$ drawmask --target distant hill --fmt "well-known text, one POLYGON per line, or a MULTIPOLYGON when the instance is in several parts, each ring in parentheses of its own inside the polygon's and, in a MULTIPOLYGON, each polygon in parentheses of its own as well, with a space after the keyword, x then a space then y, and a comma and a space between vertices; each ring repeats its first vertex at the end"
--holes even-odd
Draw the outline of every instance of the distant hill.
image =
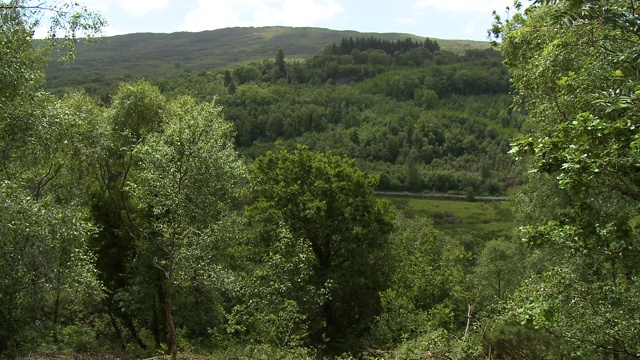
MULTIPOLYGON (((341 31, 319 28, 270 27, 246 28, 230 28, 193 33, 189 32, 181 32, 168 34, 154 33, 138 33, 102 38, 98 44, 88 44, 83 41, 77 46, 77 54, 75 62, 68 64, 52 61, 47 70, 48 86, 53 89, 69 86, 81 86, 88 83, 110 82, 140 78, 154 79, 178 76, 182 73, 233 67, 245 63, 274 57, 277 51, 282 49, 287 59, 306 58, 321 54, 328 45, 339 42, 342 38, 371 37, 393 40, 410 38, 423 41, 425 37, 399 33, 362 33, 355 31, 341 31)), ((442 49, 460 53, 467 49, 485 49, 490 47, 490 43, 477 41, 432 39, 439 43, 442 49)))

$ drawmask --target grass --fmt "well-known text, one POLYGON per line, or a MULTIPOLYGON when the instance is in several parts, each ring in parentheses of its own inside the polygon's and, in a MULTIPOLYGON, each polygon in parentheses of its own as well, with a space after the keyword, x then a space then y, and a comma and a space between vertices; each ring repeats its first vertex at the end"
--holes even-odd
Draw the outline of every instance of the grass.
POLYGON ((393 204, 408 216, 424 216, 433 219, 435 227, 449 234, 471 236, 483 240, 490 240, 503 237, 511 237, 515 229, 510 201, 479 202, 472 202, 457 200, 430 199, 386 196, 381 196, 393 204))

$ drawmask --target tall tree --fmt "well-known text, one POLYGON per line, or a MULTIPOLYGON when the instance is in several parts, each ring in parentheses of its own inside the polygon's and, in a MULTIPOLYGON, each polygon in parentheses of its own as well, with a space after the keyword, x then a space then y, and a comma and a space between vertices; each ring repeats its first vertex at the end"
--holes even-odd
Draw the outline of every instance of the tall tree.
POLYGON ((249 210, 267 225, 265 240, 277 239, 277 224, 281 223, 288 229, 293 237, 307 241, 315 257, 311 285, 328 293, 329 297, 323 302, 321 309, 307 309, 307 316, 312 316, 316 311, 320 317, 311 327, 316 341, 322 342, 321 338, 334 340, 344 335, 349 328, 372 319, 379 307, 378 292, 383 284, 377 264, 382 263, 382 249, 392 228, 391 214, 383 203, 373 197, 373 190, 377 182, 376 178, 368 177, 355 166, 354 162, 337 156, 310 151, 300 146, 290 152, 280 148, 257 159, 252 168, 254 203, 249 210))
POLYGON ((640 298, 636 292, 640 246, 639 235, 633 226, 640 202, 640 178, 638 174, 638 150, 640 146, 638 92, 640 81, 638 63, 640 28, 637 2, 610 0, 597 2, 579 1, 538 1, 524 10, 517 4, 518 13, 503 21, 499 16, 493 29, 501 42, 499 46, 505 56, 520 103, 527 111, 530 131, 515 142, 512 152, 531 173, 529 188, 522 196, 527 198, 522 236, 535 249, 550 249, 564 255, 564 262, 553 265, 528 281, 516 294, 506 318, 518 323, 529 324, 556 339, 563 339, 572 347, 566 351, 578 354, 588 348, 595 357, 635 357, 640 350, 636 340, 640 335, 636 312, 630 310, 640 305, 640 298), (554 194, 553 205, 541 197, 546 194, 554 194))
POLYGON ((132 309, 139 308, 151 310, 156 308, 155 303, 159 303, 163 296, 162 289, 156 286, 157 280, 163 276, 142 254, 144 250, 138 248, 135 240, 139 231, 133 219, 134 208, 130 194, 126 190, 127 184, 140 167, 134 156, 135 149, 143 140, 160 130, 162 125, 162 115, 167 105, 167 101, 157 88, 145 81, 120 85, 112 100, 111 107, 106 110, 102 123, 103 128, 102 136, 92 144, 97 149, 99 156, 96 161, 87 163, 95 166, 98 182, 92 192, 93 201, 91 205, 94 220, 100 228, 98 234, 91 242, 97 258, 97 266, 105 286, 105 303, 108 314, 113 319, 112 326, 116 334, 120 334, 118 319, 142 348, 148 347, 138 335, 135 318, 141 323, 149 323, 157 346, 166 339, 162 335, 163 315, 157 311, 148 311, 145 315, 140 311, 134 314, 132 309), (138 292, 145 292, 144 296, 134 296, 138 292), (155 297, 148 295, 156 293, 155 297), (129 300, 123 302, 123 297, 129 300))
POLYGON ((231 74, 229 70, 225 70, 224 75, 224 79, 223 83, 225 87, 228 87, 231 83, 233 80, 231 74))
POLYGON ((275 75, 274 77, 276 80, 287 76, 287 71, 284 53, 280 48, 277 53, 275 59, 275 75))
MULTIPOLYGON (((173 302, 176 287, 179 281, 193 275, 192 271, 202 265, 193 263, 200 251, 207 251, 216 236, 216 225, 224 219, 232 204, 241 194, 244 177, 244 167, 233 147, 231 124, 222 119, 219 107, 212 103, 197 104, 191 97, 181 97, 169 103, 165 112, 161 130, 147 137, 136 146, 135 153, 136 160, 141 164, 139 170, 127 184, 127 189, 133 196, 142 216, 139 222, 142 240, 149 243, 150 248, 155 249, 154 265, 163 271, 165 278, 164 285, 164 305, 168 334, 168 344, 172 360, 176 358, 178 347, 173 316, 173 302)), ((213 264, 207 264, 213 271, 213 264)))
POLYGON ((91 102, 78 98, 56 99, 39 88, 43 79, 44 48, 35 46, 32 38, 41 18, 51 15, 50 37, 56 34, 69 40, 63 43, 71 48, 79 30, 97 31, 103 23, 101 18, 74 3, 53 1, 36 4, 18 0, 0 2, 0 190, 2 201, 0 208, 0 268, 0 321, 3 325, 0 331, 0 352, 13 351, 9 356, 16 356, 23 352, 29 352, 44 344, 61 345, 60 330, 69 326, 81 327, 87 324, 79 321, 83 311, 79 305, 85 299, 93 299, 82 304, 88 306, 97 300, 96 289, 100 289, 93 270, 92 256, 87 246, 88 239, 95 231, 82 207, 86 202, 78 171, 82 167, 78 160, 89 158, 91 150, 81 146, 92 130, 91 125, 79 110, 83 107, 90 114, 94 114, 91 102))

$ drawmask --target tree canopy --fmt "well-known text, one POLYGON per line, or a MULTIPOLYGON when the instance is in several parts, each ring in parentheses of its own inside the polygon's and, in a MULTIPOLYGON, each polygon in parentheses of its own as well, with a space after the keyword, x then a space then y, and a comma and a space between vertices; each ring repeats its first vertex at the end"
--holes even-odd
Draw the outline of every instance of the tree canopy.
MULTIPOLYGON (((249 209, 271 227, 276 224, 282 224, 294 238, 306 240, 315 257, 311 285, 329 294, 318 314, 324 322, 323 326, 314 325, 316 338, 322 334, 328 338, 343 337, 348 329, 375 313, 376 293, 383 285, 376 274, 383 259, 382 255, 392 224, 388 207, 372 196, 376 181, 356 168, 354 162, 334 155, 313 152, 301 146, 290 152, 280 149, 258 158, 252 167, 254 204, 249 209)), ((267 240, 277 238, 272 230, 266 229, 267 240)))
POLYGON ((511 151, 530 174, 527 188, 521 196, 522 237, 534 249, 556 251, 564 256, 562 263, 552 262, 524 284, 509 303, 506 319, 528 325, 546 335, 558 339, 558 353, 584 354, 586 348, 595 356, 635 357, 638 351, 636 339, 640 334, 635 317, 628 309, 637 306, 639 299, 630 288, 637 286, 638 234, 634 226, 638 211, 638 108, 637 104, 638 76, 638 5, 635 1, 539 1, 504 20, 498 17, 493 29, 511 73, 519 103, 526 111, 529 131, 516 140, 511 151))

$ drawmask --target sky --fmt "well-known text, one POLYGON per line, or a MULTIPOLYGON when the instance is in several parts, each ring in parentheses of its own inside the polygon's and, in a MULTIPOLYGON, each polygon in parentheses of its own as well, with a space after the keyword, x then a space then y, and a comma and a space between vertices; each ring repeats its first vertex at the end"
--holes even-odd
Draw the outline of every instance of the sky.
POLYGON ((426 37, 445 39, 487 40, 487 29, 491 26, 493 9, 503 15, 507 6, 512 4, 514 0, 396 0, 390 1, 366 0, 84 0, 85 5, 100 12, 109 22, 103 33, 107 36, 140 32, 168 33, 182 31, 196 32, 230 27, 269 26, 319 27, 337 30, 350 30, 382 33, 386 32, 405 33, 426 37))

